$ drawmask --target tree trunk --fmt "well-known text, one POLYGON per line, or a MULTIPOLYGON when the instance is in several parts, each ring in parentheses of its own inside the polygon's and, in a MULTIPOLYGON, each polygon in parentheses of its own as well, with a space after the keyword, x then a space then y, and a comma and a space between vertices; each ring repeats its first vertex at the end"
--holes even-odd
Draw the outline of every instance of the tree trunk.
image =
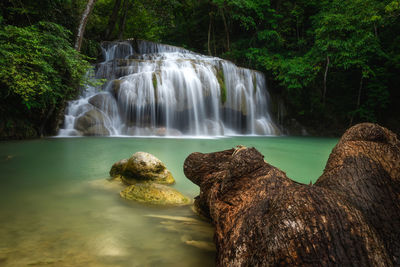
POLYGON ((208 37, 208 43, 207 41, 208 49, 208 55, 210 56, 212 55, 210 46, 211 36, 212 20, 212 16, 210 11, 209 16, 209 22, 208 37))
POLYGON ((326 57, 326 67, 324 75, 324 81, 323 85, 324 83, 323 94, 323 104, 325 105, 326 98, 327 84, 327 77, 330 61, 328 54, 326 57))
POLYGON ((223 8, 220 8, 221 15, 223 20, 226 36, 226 47, 227 51, 230 51, 230 46, 229 31, 226 20, 224 13, 223 8))
POLYGON ((209 218, 216 228, 214 238, 217 250, 216 266, 391 266, 400 264, 400 203, 398 199, 400 192, 400 143, 395 134, 386 129, 375 124, 365 123, 350 128, 342 137, 330 156, 323 174, 314 185, 300 184, 289 179, 284 172, 265 162, 263 156, 254 148, 245 147, 207 154, 193 153, 185 160, 184 167, 185 175, 196 184, 200 186, 200 194, 195 201, 195 208, 203 215, 209 218))
POLYGON ((55 109, 55 104, 52 104, 48 112, 47 112, 45 117, 42 122, 40 126, 39 133, 41 138, 43 137, 45 133, 44 130, 50 117, 51 117, 55 109))
POLYGON ((363 74, 361 74, 360 84, 359 87, 357 101, 357 109, 359 108, 361 99, 361 96, 363 84, 363 74))
POLYGON ((214 25, 212 27, 213 43, 214 53, 215 56, 217 56, 216 40, 215 37, 215 22, 214 25))
POLYGON ((78 51, 80 51, 84 34, 86 25, 89 18, 91 12, 93 8, 96 1, 97 0, 88 0, 85 11, 83 12, 79 25, 76 37, 75 42, 74 48, 78 51))
MULTIPOLYGON (((363 83, 363 75, 361 72, 361 77, 359 87, 357 99, 357 103, 356 110, 358 110, 360 105, 361 100, 361 96, 363 83)), ((350 127, 353 123, 354 115, 353 113, 350 120, 350 125, 349 125, 350 127)))
POLYGON ((125 29, 127 13, 130 8, 132 3, 131 0, 124 0, 123 10, 123 14, 120 19, 119 29, 119 33, 118 37, 120 40, 123 39, 123 34, 125 29))
POLYGON ((122 0, 115 0, 115 2, 111 16, 110 16, 107 28, 105 32, 105 38, 106 40, 110 39, 111 36, 116 24, 122 0))

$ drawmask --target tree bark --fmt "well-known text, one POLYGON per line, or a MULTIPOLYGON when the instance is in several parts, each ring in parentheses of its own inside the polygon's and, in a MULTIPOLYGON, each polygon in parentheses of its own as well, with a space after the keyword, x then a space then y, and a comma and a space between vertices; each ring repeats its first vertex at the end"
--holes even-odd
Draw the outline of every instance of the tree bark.
POLYGON ((115 27, 117 21, 118 15, 121 5, 122 0, 116 0, 115 2, 111 16, 110 16, 107 28, 105 32, 105 39, 108 40, 109 40, 115 27))
POLYGON ((212 55, 210 46, 211 36, 212 20, 212 16, 210 11, 209 16, 209 22, 208 37, 208 43, 207 41, 208 49, 208 55, 210 56, 212 55))
POLYGON ((395 134, 386 129, 375 124, 366 123, 354 126, 345 133, 330 155, 324 172, 314 185, 300 184, 289 179, 284 172, 264 161, 263 156, 254 148, 243 147, 207 154, 193 153, 185 160, 184 167, 185 175, 196 184, 200 186, 200 194, 195 201, 196 210, 209 218, 216 228, 214 238, 217 250, 216 266, 275 266, 279 265, 300 266, 391 266, 400 264, 400 203, 398 197, 400 193, 400 143, 395 134))
POLYGON ((324 81, 323 85, 324 83, 323 94, 323 104, 325 104, 326 99, 327 83, 327 77, 330 61, 328 54, 326 57, 326 67, 324 75, 324 81))
MULTIPOLYGON (((363 75, 361 72, 361 77, 359 87, 357 99, 357 103, 356 110, 358 110, 360 105, 361 100, 361 96, 363 84, 363 75)), ((348 126, 351 126, 353 124, 354 114, 352 114, 351 117, 350 121, 350 125, 348 126)))
POLYGON ((226 20, 225 15, 223 9, 224 8, 220 8, 221 15, 223 20, 225 32, 226 34, 226 47, 227 51, 230 51, 230 46, 229 31, 226 20))
POLYGON ((96 0, 88 0, 86 7, 82 15, 79 25, 76 37, 75 42, 74 48, 78 51, 80 51, 84 34, 86 25, 89 18, 91 12, 95 4, 96 0))
POLYGON ((132 3, 131 0, 124 0, 123 9, 123 14, 120 19, 119 29, 119 33, 118 38, 121 40, 123 38, 123 34, 125 29, 127 13, 130 8, 132 3))

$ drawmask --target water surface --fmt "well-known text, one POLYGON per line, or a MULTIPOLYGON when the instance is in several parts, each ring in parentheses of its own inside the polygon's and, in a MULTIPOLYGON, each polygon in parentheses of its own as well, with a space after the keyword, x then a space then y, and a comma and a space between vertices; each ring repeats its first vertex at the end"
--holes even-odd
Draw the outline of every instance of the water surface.
POLYGON ((143 205, 121 199, 116 190, 106 190, 102 183, 108 176, 108 171, 113 163, 138 151, 145 151, 153 154, 164 162, 171 171, 177 182, 174 187, 190 197, 197 196, 199 188, 184 177, 182 168, 185 158, 192 152, 210 152, 232 148, 237 145, 254 146, 265 156, 265 160, 285 171, 290 178, 303 183, 314 182, 321 174, 330 152, 338 139, 291 137, 239 137, 215 139, 114 138, 52 138, 40 140, 5 142, 0 143, 0 266, 213 266, 215 253, 202 245, 212 243, 212 227, 198 218, 188 206, 163 208, 143 205), (173 218, 165 216, 177 216, 173 218))

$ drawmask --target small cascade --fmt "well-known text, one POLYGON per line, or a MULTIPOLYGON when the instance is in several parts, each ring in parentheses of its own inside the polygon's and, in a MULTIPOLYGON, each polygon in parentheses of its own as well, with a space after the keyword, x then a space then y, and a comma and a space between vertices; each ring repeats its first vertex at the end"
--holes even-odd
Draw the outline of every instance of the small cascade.
POLYGON ((104 62, 97 64, 94 71, 96 79, 106 79, 105 83, 100 87, 86 86, 79 99, 69 102, 66 112, 64 126, 59 132, 59 136, 105 135, 118 136, 124 135, 133 136, 177 136, 182 135, 201 136, 248 135, 276 135, 280 132, 269 115, 269 98, 264 75, 256 71, 238 67, 231 62, 219 58, 201 55, 182 48, 145 41, 105 42, 102 45, 104 62))

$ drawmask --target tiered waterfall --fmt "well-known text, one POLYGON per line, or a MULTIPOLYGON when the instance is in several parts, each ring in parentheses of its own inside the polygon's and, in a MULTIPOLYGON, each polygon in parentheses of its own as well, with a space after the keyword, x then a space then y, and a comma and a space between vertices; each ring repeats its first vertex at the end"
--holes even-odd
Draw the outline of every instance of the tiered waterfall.
POLYGON ((122 42, 106 42, 102 44, 104 62, 97 64, 94 71, 96 79, 107 81, 100 87, 86 86, 79 99, 70 102, 67 107, 63 129, 59 131, 60 136, 101 135, 170 136, 188 135, 193 136, 254 135, 275 135, 279 133, 270 116, 269 109, 269 98, 264 75, 256 71, 238 67, 231 62, 214 57, 197 54, 182 48, 145 41, 126 41, 122 42))

